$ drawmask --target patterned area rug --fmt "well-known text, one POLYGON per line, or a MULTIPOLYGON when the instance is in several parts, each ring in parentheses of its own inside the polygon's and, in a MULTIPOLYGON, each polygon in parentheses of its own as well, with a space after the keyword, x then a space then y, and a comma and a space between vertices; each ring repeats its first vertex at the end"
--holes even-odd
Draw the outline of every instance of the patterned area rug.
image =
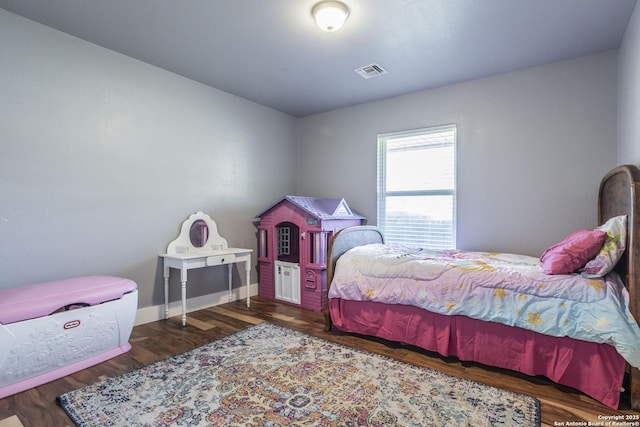
POLYGON ((77 426, 316 426, 321 425, 344 426, 498 426, 540 426, 539 401, 533 397, 517 394, 394 360, 387 357, 348 347, 267 323, 262 323, 190 351, 133 371, 59 396, 63 408, 77 426))

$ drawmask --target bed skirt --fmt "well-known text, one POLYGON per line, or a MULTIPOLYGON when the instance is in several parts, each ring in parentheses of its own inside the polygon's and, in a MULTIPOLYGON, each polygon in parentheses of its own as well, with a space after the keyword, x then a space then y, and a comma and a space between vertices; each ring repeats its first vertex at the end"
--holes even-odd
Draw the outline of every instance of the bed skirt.
POLYGON ((621 387, 627 363, 611 345, 586 342, 565 337, 560 338, 540 334, 520 328, 489 322, 476 320, 463 316, 449 316, 428 312, 417 307, 404 305, 388 305, 376 302, 330 299, 330 310, 333 326, 342 331, 379 337, 391 341, 407 343, 438 353, 443 356, 454 356, 463 361, 471 361, 520 372, 531 376, 542 375, 557 383, 574 388, 592 397, 613 409, 618 409, 621 387))

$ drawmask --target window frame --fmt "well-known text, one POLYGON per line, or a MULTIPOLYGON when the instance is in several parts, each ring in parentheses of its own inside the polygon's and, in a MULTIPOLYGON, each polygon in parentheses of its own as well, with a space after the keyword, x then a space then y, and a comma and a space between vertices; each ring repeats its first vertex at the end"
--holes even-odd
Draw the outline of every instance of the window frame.
POLYGON ((290 226, 279 226, 278 229, 278 256, 287 256, 291 255, 291 230, 290 226))
MULTIPOLYGON (((391 197, 452 196, 452 201, 451 246, 446 249, 456 249, 457 243, 457 128, 456 124, 443 125, 403 131, 380 134, 377 137, 377 191, 376 196, 378 225, 386 235, 386 224, 387 220, 386 213, 386 198, 391 197), (387 166, 388 144, 389 140, 404 138, 415 136, 417 137, 441 132, 453 132, 453 188, 441 189, 417 190, 403 190, 389 191, 386 189, 387 179, 387 166)), ((426 145, 424 149, 430 149, 426 145)), ((433 144, 434 148, 438 144, 433 144)))

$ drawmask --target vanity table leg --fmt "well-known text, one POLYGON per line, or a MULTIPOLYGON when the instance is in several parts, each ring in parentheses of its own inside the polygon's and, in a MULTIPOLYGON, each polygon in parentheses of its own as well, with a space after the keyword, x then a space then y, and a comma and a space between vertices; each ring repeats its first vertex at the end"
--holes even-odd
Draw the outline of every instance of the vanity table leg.
POLYGON ((186 298, 187 276, 187 271, 184 267, 182 270, 181 268, 181 289, 182 311, 182 325, 186 327, 186 298))
POLYGON ((169 319, 169 288, 168 290, 169 284, 169 267, 165 266, 164 269, 164 286, 165 308, 165 319, 169 319))
POLYGON ((251 272, 250 261, 245 261, 246 284, 247 299, 246 300, 247 307, 250 307, 250 274, 251 272))
POLYGON ((232 274, 233 264, 228 264, 228 302, 230 303, 232 300, 232 274))
POLYGON ((186 326, 186 281, 182 281, 181 284, 181 289, 182 309, 182 326, 186 326))

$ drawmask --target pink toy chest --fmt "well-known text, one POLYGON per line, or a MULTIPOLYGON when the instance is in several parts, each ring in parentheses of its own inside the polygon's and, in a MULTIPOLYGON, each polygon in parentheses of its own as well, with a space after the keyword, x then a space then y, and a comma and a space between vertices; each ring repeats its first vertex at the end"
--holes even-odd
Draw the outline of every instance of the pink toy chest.
POLYGON ((0 290, 0 398, 5 397, 62 377, 127 352, 132 347, 128 342, 135 320, 137 305, 137 284, 129 279, 107 276, 89 276, 0 290))

